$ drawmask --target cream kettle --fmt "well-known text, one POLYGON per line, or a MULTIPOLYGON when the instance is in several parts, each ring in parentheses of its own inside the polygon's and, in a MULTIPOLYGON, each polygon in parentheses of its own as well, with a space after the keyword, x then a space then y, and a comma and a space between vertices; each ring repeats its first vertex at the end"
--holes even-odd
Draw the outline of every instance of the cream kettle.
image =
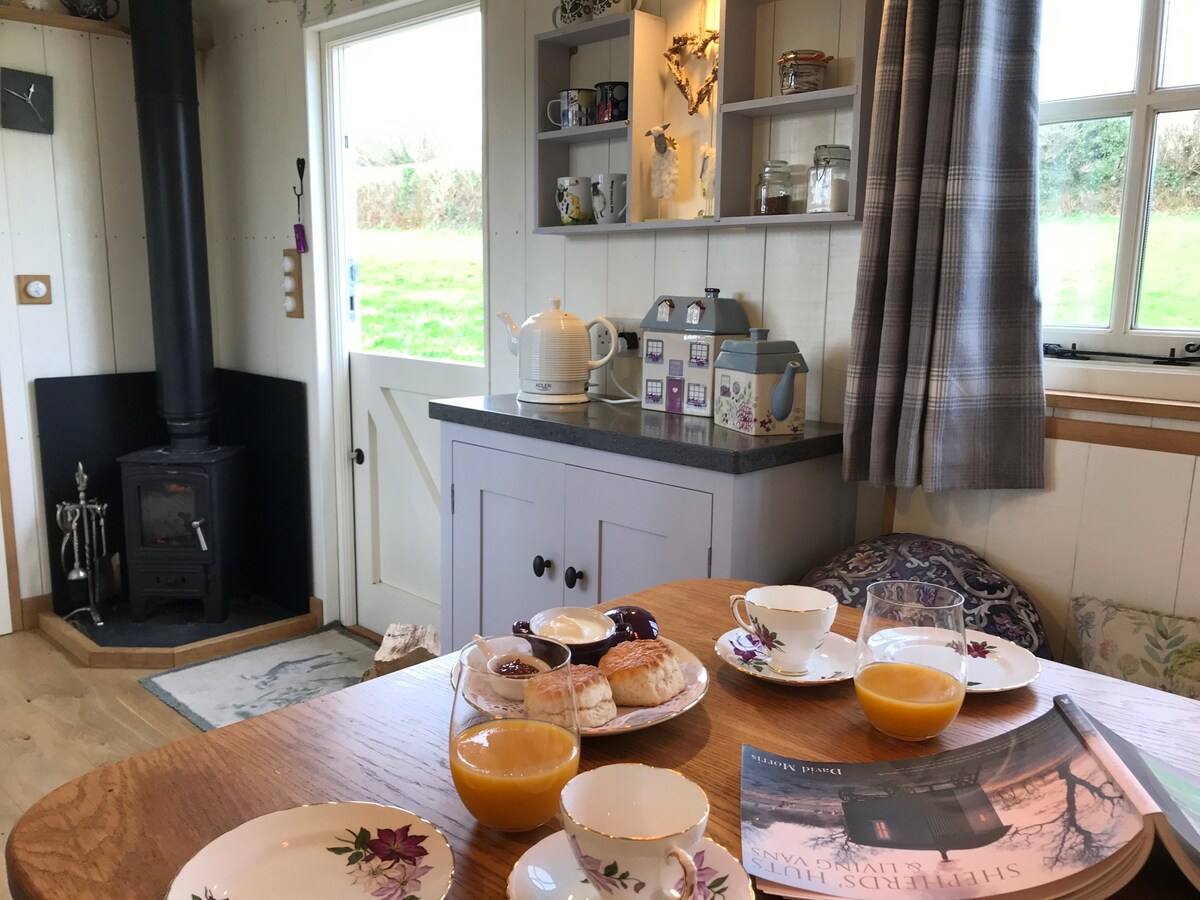
POLYGON ((605 317, 597 317, 585 322, 579 317, 561 309, 561 299, 555 296, 551 301, 551 309, 532 315, 519 327, 505 311, 496 314, 508 327, 508 347, 519 359, 520 389, 517 396, 518 401, 542 403, 580 403, 589 401, 586 392, 590 372, 610 362, 616 348, 617 332, 605 317), (599 359, 592 359, 589 329, 598 323, 609 331, 610 345, 607 353, 599 359))

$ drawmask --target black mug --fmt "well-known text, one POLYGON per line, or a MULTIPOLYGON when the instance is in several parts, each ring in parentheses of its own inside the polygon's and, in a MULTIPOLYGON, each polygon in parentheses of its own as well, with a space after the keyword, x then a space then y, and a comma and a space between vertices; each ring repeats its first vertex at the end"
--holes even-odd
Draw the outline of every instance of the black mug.
POLYGON ((112 12, 108 12, 109 0, 59 0, 72 16, 104 21, 112 18, 117 15, 120 9, 120 0, 111 0, 116 5, 112 12))
POLYGON ((629 83, 622 81, 606 81, 595 84, 596 94, 597 123, 626 121, 629 115, 629 83))

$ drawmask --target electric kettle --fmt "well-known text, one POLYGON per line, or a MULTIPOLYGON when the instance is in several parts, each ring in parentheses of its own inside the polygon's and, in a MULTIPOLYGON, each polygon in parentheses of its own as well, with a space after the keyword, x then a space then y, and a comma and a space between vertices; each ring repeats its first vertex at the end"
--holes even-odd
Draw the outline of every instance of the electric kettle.
POLYGON ((554 404, 581 403, 589 401, 586 392, 591 371, 608 363, 614 354, 617 342, 617 331, 605 317, 597 317, 585 322, 577 316, 561 309, 561 299, 555 296, 551 301, 552 308, 530 317, 519 327, 505 311, 496 314, 508 327, 508 347, 519 359, 520 389, 516 397, 520 401, 554 404), (598 322, 610 332, 609 351, 599 359, 592 359, 589 329, 598 322))

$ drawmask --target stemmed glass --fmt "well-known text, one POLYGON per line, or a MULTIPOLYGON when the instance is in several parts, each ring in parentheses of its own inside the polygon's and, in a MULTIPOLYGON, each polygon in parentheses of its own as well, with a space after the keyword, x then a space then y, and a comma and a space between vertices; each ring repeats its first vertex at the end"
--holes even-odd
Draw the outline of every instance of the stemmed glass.
POLYGON ((965 695, 967 664, 962 595, 948 588, 912 581, 885 581, 867 586, 867 601, 858 636, 854 683, 859 702, 870 723, 887 735, 904 740, 925 740, 940 734, 957 716, 965 695))
POLYGON ((530 831, 550 820, 557 812, 561 788, 579 771, 580 741, 576 702, 569 664, 570 651, 563 643, 534 635, 518 636, 508 635, 476 639, 461 649, 449 735, 450 768, 455 787, 466 808, 482 824, 503 831, 530 831), (537 677, 557 680, 562 703, 556 712, 542 716, 528 714, 512 681, 487 663, 494 653, 512 654, 539 659, 548 669, 537 677))

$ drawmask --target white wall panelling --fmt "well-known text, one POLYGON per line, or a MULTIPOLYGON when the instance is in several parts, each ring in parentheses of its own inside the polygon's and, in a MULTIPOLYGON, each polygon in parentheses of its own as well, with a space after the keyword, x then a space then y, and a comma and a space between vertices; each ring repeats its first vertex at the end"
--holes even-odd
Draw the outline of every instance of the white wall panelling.
POLYGON ((0 360, 21 596, 34 596, 47 592, 50 561, 44 529, 32 388, 33 378, 145 370, 153 367, 140 174, 128 40, 14 22, 0 23, 0 65, 50 74, 55 80, 55 134, 48 136, 9 130, 0 131, 0 360), (54 303, 48 306, 16 306, 12 278, 19 273, 50 274, 54 284, 54 303))

